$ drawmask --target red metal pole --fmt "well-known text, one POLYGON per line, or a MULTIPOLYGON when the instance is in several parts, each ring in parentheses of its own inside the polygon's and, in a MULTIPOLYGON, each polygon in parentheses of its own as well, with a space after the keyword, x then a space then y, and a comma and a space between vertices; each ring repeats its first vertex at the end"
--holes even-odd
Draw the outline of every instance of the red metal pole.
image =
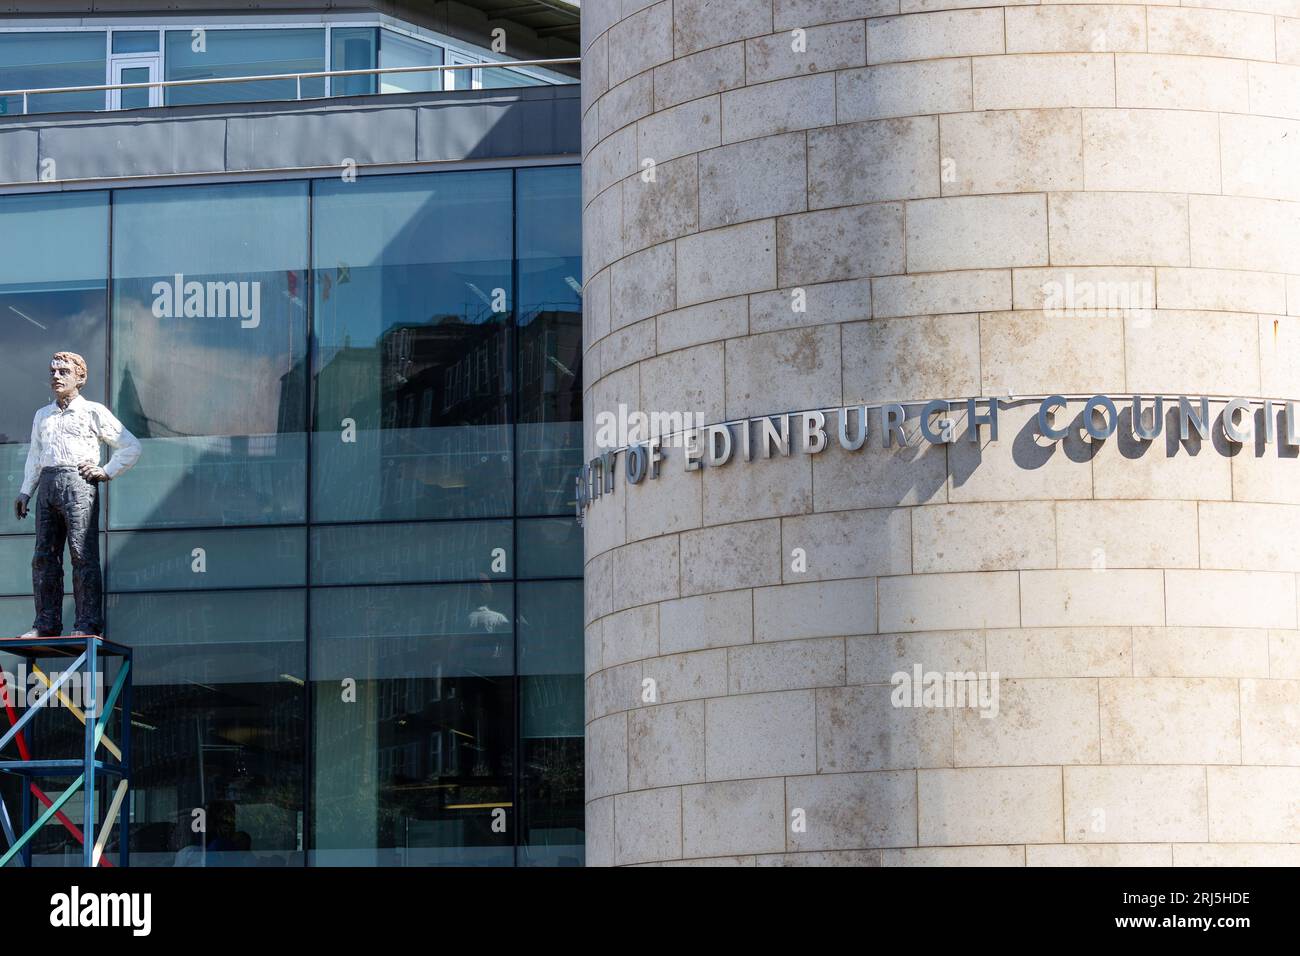
MULTIPOLYGON (((7 686, 2 672, 0 672, 0 697, 4 702, 5 711, 11 727, 17 722, 17 716, 9 695, 6 691, 7 686)), ((56 811, 56 817, 74 837, 84 847, 84 834, 62 811, 56 811)), ((30 750, 25 740, 24 732, 19 731, 16 737, 16 741, 20 755, 23 760, 32 760, 30 750)), ((31 793, 47 808, 54 802, 33 782, 29 782, 31 793)), ((100 861, 101 865, 113 867, 111 862, 105 854, 100 861)))

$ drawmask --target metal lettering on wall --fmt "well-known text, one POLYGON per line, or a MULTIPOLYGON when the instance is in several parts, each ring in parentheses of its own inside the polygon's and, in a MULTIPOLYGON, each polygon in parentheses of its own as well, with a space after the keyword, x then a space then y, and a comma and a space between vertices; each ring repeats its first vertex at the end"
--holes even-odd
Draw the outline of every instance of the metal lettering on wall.
POLYGON ((1276 444, 1285 457, 1298 457, 1285 449, 1300 450, 1300 401, 1219 396, 1139 396, 1083 395, 1056 394, 865 404, 760 416, 648 436, 619 447, 604 449, 575 475, 575 504, 578 517, 599 497, 614 493, 618 476, 631 485, 658 478, 669 459, 679 458, 685 471, 792 455, 793 451, 815 456, 835 441, 849 453, 863 449, 876 431, 883 449, 928 443, 939 445, 965 440, 978 443, 985 434, 989 443, 998 441, 998 409, 1036 402, 1039 407, 1028 425, 1036 442, 1055 443, 1072 439, 1096 446, 1115 436, 1148 446, 1164 433, 1168 455, 1207 442, 1222 453, 1233 454, 1252 440, 1259 449, 1276 444), (1075 416, 1066 417, 1071 405, 1082 406, 1075 416))

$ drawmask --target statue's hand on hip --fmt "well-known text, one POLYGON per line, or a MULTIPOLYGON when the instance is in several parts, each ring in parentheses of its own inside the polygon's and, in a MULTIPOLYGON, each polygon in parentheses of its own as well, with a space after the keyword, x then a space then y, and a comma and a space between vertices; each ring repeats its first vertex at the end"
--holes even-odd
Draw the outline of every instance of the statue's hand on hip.
POLYGON ((77 466, 81 477, 88 482, 94 483, 110 481, 109 477, 103 468, 91 462, 83 462, 77 466))
POLYGON ((14 500, 14 512, 17 519, 24 520, 29 511, 29 506, 30 496, 26 494, 21 494, 14 500))

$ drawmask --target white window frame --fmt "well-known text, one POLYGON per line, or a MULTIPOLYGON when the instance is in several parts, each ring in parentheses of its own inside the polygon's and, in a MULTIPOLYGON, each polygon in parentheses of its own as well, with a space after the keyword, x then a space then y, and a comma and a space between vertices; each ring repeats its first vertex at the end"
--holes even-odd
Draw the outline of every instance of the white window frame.
MULTIPOLYGON (((470 65, 484 62, 481 58, 446 47, 444 55, 444 65, 470 65)), ((474 69, 469 71, 471 79, 471 89, 482 89, 482 69, 474 69)), ((444 81, 441 88, 445 91, 453 89, 448 73, 462 73, 467 71, 444 71, 444 81)))
MULTIPOLYGON (((162 75, 162 53, 133 53, 131 54, 115 54, 110 57, 108 67, 109 83, 116 84, 121 83, 121 70, 145 67, 149 68, 149 82, 161 81, 162 75)), ((108 110, 115 111, 123 109, 121 102, 122 90, 108 90, 108 110)), ((162 87, 152 87, 148 90, 149 108, 162 106, 162 87)))
MULTIPOLYGON (((507 56, 386 15, 340 13, 329 15, 328 21, 319 15, 258 15, 255 22, 235 14, 215 15, 202 21, 181 17, 173 19, 158 17, 137 21, 125 16, 79 18, 75 25, 55 26, 34 23, 29 25, 7 21, 0 29, 1 33, 71 32, 105 32, 106 85, 113 85, 114 62, 120 58, 158 56, 158 80, 166 77, 165 35, 166 31, 278 29, 324 28, 325 34, 325 71, 332 71, 333 27, 353 28, 362 27, 386 29, 412 39, 442 48, 444 64, 470 64, 505 61, 507 56), (142 32, 159 31, 159 49, 157 53, 115 54, 111 51, 114 32, 142 32)), ((537 67, 511 67, 517 71, 551 85, 571 82, 572 78, 553 71, 537 67)), ((482 89, 482 70, 471 70, 471 89, 482 89)), ((445 71, 438 71, 442 77, 441 89, 448 89, 445 71)), ((327 82, 326 97, 331 93, 327 82)))

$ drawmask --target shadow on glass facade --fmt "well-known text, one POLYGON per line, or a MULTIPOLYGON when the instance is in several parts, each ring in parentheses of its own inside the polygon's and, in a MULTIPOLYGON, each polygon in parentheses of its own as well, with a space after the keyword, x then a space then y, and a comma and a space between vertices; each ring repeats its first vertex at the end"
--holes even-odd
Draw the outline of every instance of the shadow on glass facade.
MULTIPOLYGON (((0 197, 0 319, 5 330, 0 387, 0 460, 11 500, 17 494, 33 411, 48 400, 48 356, 60 347, 81 351, 91 369, 87 397, 106 402, 143 444, 142 461, 104 494, 108 635, 136 649, 131 853, 135 865, 565 865, 583 861, 581 532, 571 515, 571 475, 580 457, 581 334, 578 167, 567 166, 196 186, 0 197)), ((18 634, 30 624, 31 525, 16 521, 6 500, 0 535, 0 632, 18 634)), ((45 827, 35 852, 43 866, 75 861, 76 843, 62 827, 45 827)))

